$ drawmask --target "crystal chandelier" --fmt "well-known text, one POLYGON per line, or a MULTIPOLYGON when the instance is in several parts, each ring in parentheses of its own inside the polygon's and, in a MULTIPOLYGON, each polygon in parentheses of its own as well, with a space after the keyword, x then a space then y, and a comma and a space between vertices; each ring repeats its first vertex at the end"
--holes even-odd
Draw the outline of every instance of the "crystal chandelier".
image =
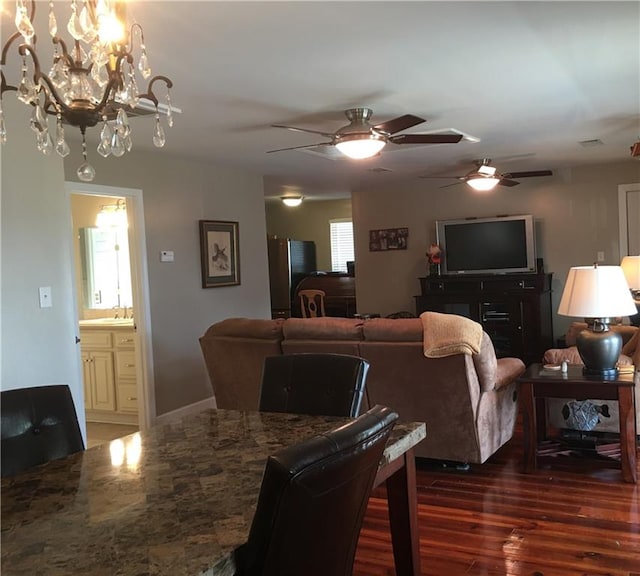
POLYGON ((70 0, 70 16, 65 26, 71 38, 69 44, 58 35, 58 24, 53 0, 49 0, 48 30, 53 46, 53 58, 48 74, 43 71, 37 52, 34 20, 36 9, 36 0, 16 0, 15 23, 18 31, 9 37, 2 50, 0 102, 0 142, 5 143, 7 136, 2 107, 2 98, 6 92, 15 91, 20 101, 33 107, 30 125, 36 136, 38 150, 47 155, 54 150, 63 158, 71 152, 65 138, 64 124, 78 127, 82 135, 82 152, 84 161, 77 170, 78 179, 87 182, 92 181, 96 171, 87 160, 86 129, 101 124, 100 142, 97 148, 98 153, 104 157, 111 155, 119 157, 132 149, 131 129, 127 114, 146 100, 151 102, 155 110, 154 145, 161 148, 165 143, 165 134, 160 119, 160 105, 153 89, 155 83, 161 80, 166 86, 166 120, 169 127, 174 124, 169 90, 173 84, 167 76, 152 76, 142 28, 136 21, 129 26, 126 22, 124 1, 120 0, 70 0), (6 59, 12 44, 20 38, 17 52, 22 60, 21 77, 17 86, 8 84, 5 77, 6 59), (148 83, 146 93, 139 93, 137 74, 148 83), (56 117, 53 136, 49 129, 48 114, 56 117))

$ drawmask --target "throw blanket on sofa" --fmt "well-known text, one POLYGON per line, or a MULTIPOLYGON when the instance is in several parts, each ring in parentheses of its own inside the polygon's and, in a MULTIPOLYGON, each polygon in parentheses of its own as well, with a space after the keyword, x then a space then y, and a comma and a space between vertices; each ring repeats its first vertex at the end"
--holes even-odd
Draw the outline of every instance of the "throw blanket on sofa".
POLYGON ((431 358, 436 358, 459 354, 479 354, 483 333, 482 325, 468 318, 456 315, 431 312, 425 312, 420 315, 423 327, 423 338, 424 356, 431 358))

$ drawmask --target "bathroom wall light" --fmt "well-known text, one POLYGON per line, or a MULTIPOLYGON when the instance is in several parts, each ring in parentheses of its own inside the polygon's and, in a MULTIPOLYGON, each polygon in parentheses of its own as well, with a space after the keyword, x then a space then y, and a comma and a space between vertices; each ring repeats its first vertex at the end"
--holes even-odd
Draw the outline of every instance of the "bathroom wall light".
POLYGON ((283 204, 289 207, 295 207, 299 206, 302 202, 303 200, 303 196, 285 196, 280 198, 283 204))
POLYGON ((111 227, 126 228, 128 227, 128 221, 126 207, 126 201, 123 199, 118 199, 116 204, 106 205, 102 205, 100 210, 96 218, 96 227, 101 228, 111 227))

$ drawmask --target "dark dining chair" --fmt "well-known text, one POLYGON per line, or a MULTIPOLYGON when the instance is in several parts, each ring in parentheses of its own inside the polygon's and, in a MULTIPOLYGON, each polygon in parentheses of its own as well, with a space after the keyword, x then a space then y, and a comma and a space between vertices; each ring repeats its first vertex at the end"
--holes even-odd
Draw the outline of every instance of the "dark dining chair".
POLYGON ((387 441, 398 415, 388 408, 378 405, 349 423, 296 445, 282 449, 269 457, 266 465, 256 510, 247 543, 236 551, 236 576, 278 576, 289 575, 320 576, 351 576, 359 534, 376 473, 387 441))
POLYGON ((50 385, 46 386, 6 390, 0 394, 1 459, 1 473, 2 477, 15 475, 33 466, 64 457, 84 449, 84 445, 72 397, 68 385, 50 385))
POLYGON ((287 412, 314 415, 356 417, 359 413, 365 388, 369 363, 360 357, 342 354, 322 353, 302 353, 265 357, 260 394, 259 407, 260 411, 279 412, 287 412))

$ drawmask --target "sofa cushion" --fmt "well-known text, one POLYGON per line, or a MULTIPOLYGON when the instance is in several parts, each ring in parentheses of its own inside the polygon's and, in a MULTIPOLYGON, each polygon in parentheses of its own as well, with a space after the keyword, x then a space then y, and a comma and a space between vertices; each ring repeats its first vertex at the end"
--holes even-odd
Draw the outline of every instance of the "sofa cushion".
POLYGON ((402 319, 375 318, 365 321, 363 329, 364 340, 370 341, 389 342, 422 342, 423 338, 422 324, 420 318, 402 319))
POLYGON ((362 329, 363 321, 358 319, 331 317, 319 317, 315 318, 287 318, 283 325, 283 332, 285 340, 353 340, 358 341, 363 339, 362 329))
POLYGON ((258 339, 275 340, 282 340, 283 336, 282 331, 282 326, 285 319, 267 319, 230 318, 214 324, 205 332, 203 339, 212 336, 249 337, 258 339))

